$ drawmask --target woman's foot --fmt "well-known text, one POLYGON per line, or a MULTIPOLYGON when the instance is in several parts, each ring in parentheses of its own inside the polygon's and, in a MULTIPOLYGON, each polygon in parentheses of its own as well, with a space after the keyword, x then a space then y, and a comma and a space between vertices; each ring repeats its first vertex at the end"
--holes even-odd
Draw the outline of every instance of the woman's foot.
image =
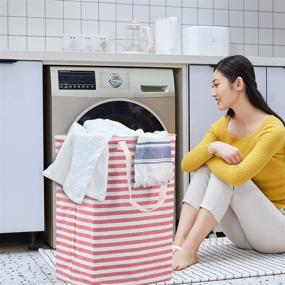
POLYGON ((177 271, 182 270, 198 262, 197 254, 196 253, 192 253, 188 251, 187 251, 183 248, 180 250, 176 250, 173 255, 173 261, 172 265, 173 271, 177 271))

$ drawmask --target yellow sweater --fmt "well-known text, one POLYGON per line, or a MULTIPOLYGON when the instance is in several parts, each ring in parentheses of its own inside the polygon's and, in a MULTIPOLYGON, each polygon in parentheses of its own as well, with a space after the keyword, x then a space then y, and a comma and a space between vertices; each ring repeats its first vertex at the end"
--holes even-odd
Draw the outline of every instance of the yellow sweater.
POLYGON ((228 116, 224 116, 214 123, 208 131, 200 143, 188 153, 184 157, 181 164, 182 171, 191 172, 196 170, 204 164, 206 164, 213 174, 228 184, 233 186, 242 184, 251 179, 268 198, 275 204, 277 208, 285 208, 285 128, 281 121, 271 114, 255 132, 244 138, 237 138, 232 136, 227 130, 227 126, 230 118, 228 116), (235 165, 227 164, 224 160, 217 156, 213 155, 208 152, 208 144, 215 141, 222 141, 238 148, 242 155, 243 159, 239 164, 235 165))

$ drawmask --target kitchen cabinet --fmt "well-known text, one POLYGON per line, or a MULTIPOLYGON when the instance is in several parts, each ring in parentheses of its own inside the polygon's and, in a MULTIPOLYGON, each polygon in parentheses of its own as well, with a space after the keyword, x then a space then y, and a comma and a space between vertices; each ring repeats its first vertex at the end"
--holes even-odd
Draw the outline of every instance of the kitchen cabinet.
POLYGON ((42 63, 38 62, 26 62, 22 61, 8 62, 0 61, 0 173, 0 233, 29 232, 44 231, 44 203, 43 180, 42 174, 43 166, 43 117, 42 84, 42 63))
POLYGON ((285 98, 284 94, 285 86, 285 68, 283 67, 268 67, 267 70, 267 102, 270 107, 279 115, 284 119, 285 119, 285 98))

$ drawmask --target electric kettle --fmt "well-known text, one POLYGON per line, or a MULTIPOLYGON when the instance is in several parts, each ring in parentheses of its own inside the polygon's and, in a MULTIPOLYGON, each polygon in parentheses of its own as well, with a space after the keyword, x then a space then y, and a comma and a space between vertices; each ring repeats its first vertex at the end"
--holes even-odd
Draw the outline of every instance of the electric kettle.
POLYGON ((133 22, 127 24, 127 30, 129 34, 129 39, 127 40, 127 44, 125 48, 125 53, 150 53, 153 47, 153 38, 152 34, 151 29, 150 27, 133 21, 133 22))
POLYGON ((181 54, 181 27, 179 19, 176 17, 170 17, 166 18, 161 18, 156 20, 155 23, 155 53, 158 54, 181 54))

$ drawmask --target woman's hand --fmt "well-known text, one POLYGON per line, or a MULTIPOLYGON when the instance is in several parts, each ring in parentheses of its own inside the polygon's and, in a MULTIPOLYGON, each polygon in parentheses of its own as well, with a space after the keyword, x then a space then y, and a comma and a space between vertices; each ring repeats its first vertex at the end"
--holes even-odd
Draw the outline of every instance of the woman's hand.
POLYGON ((214 142, 209 144, 208 149, 209 153, 213 154, 220 157, 229 164, 233 164, 234 165, 238 164, 243 160, 242 156, 240 152, 237 148, 233 146, 228 144, 221 141, 216 141, 214 142))

